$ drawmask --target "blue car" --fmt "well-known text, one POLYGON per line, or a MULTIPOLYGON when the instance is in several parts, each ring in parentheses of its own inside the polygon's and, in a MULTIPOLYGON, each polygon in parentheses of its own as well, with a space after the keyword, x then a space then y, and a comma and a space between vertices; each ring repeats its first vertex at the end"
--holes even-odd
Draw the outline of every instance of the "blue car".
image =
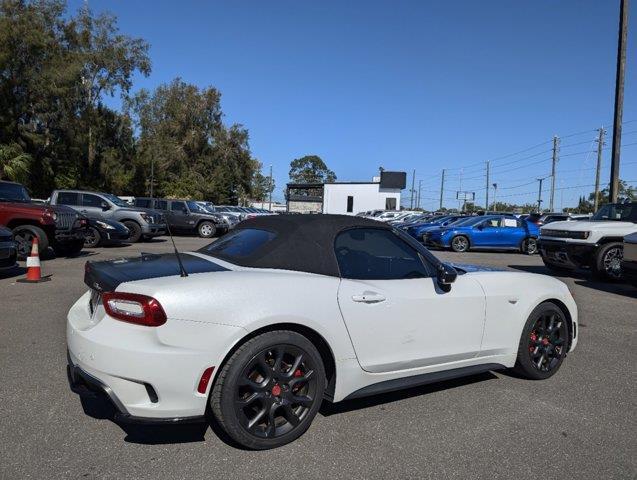
POLYGON ((539 228, 534 224, 508 215, 484 215, 486 216, 471 217, 447 226, 430 230, 424 234, 423 242, 427 245, 442 248, 450 248, 456 252, 463 252, 472 249, 517 250, 530 255, 537 253, 537 239, 539 235, 539 228))
POLYGON ((404 230, 411 236, 420 241, 425 233, 434 229, 447 226, 457 221, 466 217, 458 215, 451 216, 443 216, 435 217, 426 222, 423 222, 411 225, 404 230))

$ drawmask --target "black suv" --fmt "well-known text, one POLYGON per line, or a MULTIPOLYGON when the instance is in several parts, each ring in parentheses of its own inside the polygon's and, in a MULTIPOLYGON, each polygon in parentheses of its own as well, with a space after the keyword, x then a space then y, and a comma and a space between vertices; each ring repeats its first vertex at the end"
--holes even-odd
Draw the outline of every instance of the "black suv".
POLYGON ((143 197, 136 197, 134 205, 138 207, 151 208, 161 211, 165 216, 166 221, 172 232, 189 233, 196 233, 203 238, 208 238, 226 233, 229 229, 229 225, 221 215, 209 212, 195 201, 190 200, 172 199, 163 199, 143 197))

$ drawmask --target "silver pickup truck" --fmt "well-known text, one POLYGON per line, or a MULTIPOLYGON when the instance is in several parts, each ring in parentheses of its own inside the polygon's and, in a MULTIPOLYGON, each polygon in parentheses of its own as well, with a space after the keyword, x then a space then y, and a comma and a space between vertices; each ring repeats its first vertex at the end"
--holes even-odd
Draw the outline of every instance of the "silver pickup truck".
POLYGON ((164 235, 166 231, 166 222, 161 212, 152 209, 137 207, 133 207, 113 194, 74 190, 54 190, 49 200, 51 205, 66 205, 78 211, 89 218, 112 220, 123 223, 130 231, 129 241, 134 242, 158 236, 164 235))

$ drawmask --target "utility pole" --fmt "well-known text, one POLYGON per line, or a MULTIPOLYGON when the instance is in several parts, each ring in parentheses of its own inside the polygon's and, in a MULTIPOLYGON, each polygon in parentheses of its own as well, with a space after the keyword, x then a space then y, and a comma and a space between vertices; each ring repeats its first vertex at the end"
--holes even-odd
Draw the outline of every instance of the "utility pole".
POLYGON ((442 210, 443 206, 444 183, 445 181, 445 169, 443 169, 442 172, 441 184, 440 191, 440 199, 439 210, 442 210))
POLYGON ((151 172, 150 191, 150 197, 153 198, 154 190, 154 155, 151 154, 151 172))
POLYGON ((556 135, 553 138, 552 169, 551 172, 551 187, 549 205, 549 211, 552 212, 554 211, 554 204, 555 182, 556 166, 558 159, 559 143, 559 139, 556 135))
POLYGON ((419 180, 419 184, 417 196, 417 208, 420 208, 421 198, 421 190, 422 180, 419 180))
POLYGON ((273 179, 272 175, 273 173, 272 169, 272 165, 270 165, 269 184, 268 191, 269 189, 269 209, 268 209, 271 213, 272 209, 272 189, 273 191, 272 184, 273 179))
POLYGON ((597 140, 598 144, 597 153, 597 157, 596 174, 594 196, 594 211, 598 210, 599 203, 598 198, 599 194, 600 178, 600 174, 602 159, 602 153, 604 142, 604 137, 605 131, 602 126, 599 130, 599 135, 597 140))
POLYGON ((616 78, 614 110, 614 118, 612 148, 610 188, 609 201, 616 202, 618 197, 619 183, 620 152, 624 95, 624 82, 626 58, 626 49, 628 26, 628 20, 629 0, 621 0, 620 5, 620 16, 618 40, 618 48, 616 78))
POLYGON ((489 198, 490 178, 490 161, 487 161, 486 164, 486 206, 485 204, 486 213, 488 213, 489 207, 489 198))
POLYGON ((542 194, 542 185, 543 181, 546 177, 537 179, 539 182, 539 190, 537 204, 538 202, 538 213, 541 213, 541 208, 542 198, 541 200, 542 194))
POLYGON ((412 210, 414 205, 414 196, 415 188, 414 190, 415 184, 415 170, 414 168, 412 175, 412 180, 411 195, 410 210, 412 210))

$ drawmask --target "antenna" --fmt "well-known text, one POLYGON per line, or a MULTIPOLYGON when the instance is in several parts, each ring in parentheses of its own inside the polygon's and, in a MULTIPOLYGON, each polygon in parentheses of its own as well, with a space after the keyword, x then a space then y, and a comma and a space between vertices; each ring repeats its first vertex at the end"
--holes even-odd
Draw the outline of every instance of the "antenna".
POLYGON ((188 277, 188 275, 183 265, 180 255, 173 238, 168 222, 166 222, 166 228, 170 237, 179 266, 180 272, 180 276, 183 277, 188 277))

